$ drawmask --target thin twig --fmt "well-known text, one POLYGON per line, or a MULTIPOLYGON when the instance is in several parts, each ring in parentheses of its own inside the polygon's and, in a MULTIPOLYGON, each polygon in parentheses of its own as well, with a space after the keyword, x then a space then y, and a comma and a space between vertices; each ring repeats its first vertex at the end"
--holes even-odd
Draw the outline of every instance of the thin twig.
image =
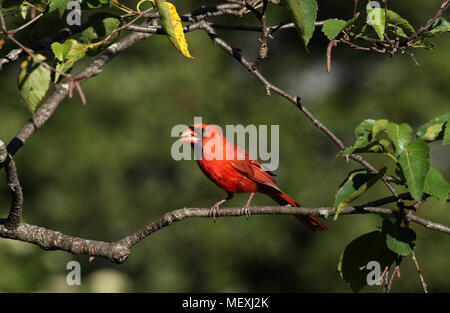
MULTIPOLYGON (((399 275, 400 271, 400 265, 398 264, 396 264, 389 280, 387 287, 385 291, 386 293, 390 293, 393 281, 393 279, 396 274, 399 275)), ((388 276, 387 274, 386 276, 388 276)))
MULTIPOLYGON (((311 122, 315 126, 327 135, 339 148, 341 150, 345 149, 345 146, 341 140, 312 114, 307 108, 302 105, 298 96, 293 96, 269 82, 258 70, 253 67, 251 63, 242 56, 239 49, 234 48, 220 38, 211 26, 205 22, 200 22, 197 24, 201 29, 205 30, 211 39, 216 45, 224 50, 233 57, 260 81, 263 85, 267 92, 273 91, 296 105, 311 122)), ((360 155, 350 154, 348 157, 358 162, 375 173, 378 173, 378 170, 374 168, 371 164, 364 160, 360 155)), ((395 189, 385 177, 380 178, 392 193, 398 198, 398 194, 395 189)))
POLYGON ((434 17, 424 26, 419 29, 416 34, 415 34, 409 38, 409 42, 410 41, 415 38, 422 33, 427 30, 430 26, 434 24, 438 18, 442 16, 442 15, 445 11, 450 5, 450 0, 445 0, 441 5, 438 10, 434 17))
POLYGON ((8 31, 9 34, 13 34, 24 29, 32 24, 42 17, 44 14, 45 13, 41 13, 26 23, 15 29, 11 30, 8 31))
POLYGON ((327 72, 330 73, 331 71, 331 58, 332 48, 337 46, 337 41, 335 40, 331 40, 328 45, 327 47, 326 56, 326 64, 327 72))
POLYGON ((421 271, 416 258, 414 250, 413 252, 412 250, 411 257, 416 267, 420 281, 421 281, 422 287, 424 291, 424 293, 428 293, 427 288, 427 284, 425 282, 421 271))
MULTIPOLYGON (((260 38, 259 39, 259 43, 258 56, 256 60, 253 65, 254 68, 258 68, 267 57, 268 55, 268 40, 271 36, 270 31, 267 26, 266 19, 266 12, 268 0, 263 0, 263 7, 260 19, 261 25, 261 29, 262 29, 260 38)), ((268 96, 269 94, 270 96, 270 90, 266 90, 268 96)))

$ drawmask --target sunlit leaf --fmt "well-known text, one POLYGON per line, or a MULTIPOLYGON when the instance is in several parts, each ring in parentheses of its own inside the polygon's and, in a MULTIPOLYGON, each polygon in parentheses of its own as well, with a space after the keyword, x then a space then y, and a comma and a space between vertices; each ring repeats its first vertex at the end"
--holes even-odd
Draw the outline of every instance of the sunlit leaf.
POLYGON ((176 49, 182 53, 185 56, 189 58, 193 58, 190 54, 188 48, 187 42, 183 31, 183 27, 181 23, 181 20, 177 12, 175 7, 172 3, 161 0, 156 0, 157 8, 159 12, 162 25, 169 39, 176 49))
POLYGON ((389 123, 389 121, 385 119, 379 119, 381 120, 377 120, 373 126, 372 131, 372 140, 373 140, 377 139, 378 135, 379 135, 385 132, 389 123))
POLYGON ((348 147, 343 151, 343 155, 347 155, 353 153, 364 153, 368 152, 375 153, 391 153, 393 150, 392 144, 390 140, 387 140, 387 136, 382 136, 386 131, 388 121, 384 119, 378 120, 367 119, 362 122, 356 127, 355 131, 356 141, 352 146, 348 147))
POLYGON ((417 132, 417 138, 427 141, 434 141, 443 139, 444 136, 445 126, 450 120, 450 112, 433 119, 420 127, 417 132))
MULTIPOLYGON (((367 23, 372 26, 381 40, 384 40, 384 34, 386 30, 386 9, 379 7, 373 7, 370 2, 369 2, 366 8, 367 14, 368 16, 367 23)), ((405 19, 395 12, 391 10, 387 10, 388 18, 388 27, 399 35, 403 37, 408 37, 412 35, 416 34, 414 27, 405 19)))
POLYGON ((109 5, 109 0, 84 0, 81 4, 81 8, 84 9, 95 9, 103 7, 109 5))
POLYGON ((446 145, 450 144, 450 122, 447 122, 445 129, 444 135, 442 143, 442 145, 446 145))
POLYGON ((73 39, 68 39, 62 44, 55 41, 51 46, 51 47, 56 59, 58 60, 56 67, 57 72, 55 76, 54 82, 58 81, 60 74, 68 71, 75 63, 77 61, 84 57, 85 54, 88 49, 88 46, 73 39))
POLYGON ((51 0, 49 7, 49 12, 51 12, 55 10, 60 8, 61 7, 65 7, 70 0, 51 0))
POLYGON ((430 167, 425 180, 424 191, 425 192, 439 199, 442 204, 444 204, 449 196, 450 186, 445 179, 440 171, 434 167, 430 166, 430 167))
POLYGON ((368 24, 373 27, 377 34, 380 39, 380 40, 384 40, 384 35, 386 23, 385 14, 384 10, 378 7, 372 7, 371 2, 369 2, 366 7, 367 17, 367 24, 368 24))
POLYGON ((406 146, 410 143, 412 135, 412 129, 409 125, 405 123, 400 125, 391 122, 387 126, 387 133, 389 137, 392 141, 395 147, 396 153, 398 155, 402 152, 403 152, 406 146))
POLYGON ((382 168, 377 174, 366 169, 361 169, 352 171, 346 179, 341 185, 335 196, 334 207, 336 211, 334 218, 336 220, 340 212, 353 201, 357 198, 379 180, 386 172, 386 168, 382 168))
POLYGON ((30 9, 31 8, 27 5, 22 4, 21 6, 20 4, 20 9, 19 7, 21 17, 25 20, 27 16, 28 12, 30 9))
POLYGON ((422 197, 426 176, 430 166, 429 146, 423 140, 417 140, 407 146, 399 156, 398 161, 408 185, 408 188, 412 196, 416 201, 420 201, 422 197))
POLYGON ((441 33, 450 32, 450 24, 445 18, 441 17, 439 17, 431 26, 428 31, 432 34, 436 35, 441 33))
POLYGON ((336 38, 339 34, 345 27, 347 23, 346 21, 338 19, 329 19, 324 22, 324 24, 322 28, 322 32, 326 35, 329 40, 332 40, 336 38))
POLYGON ((388 24, 393 27, 395 25, 396 28, 401 29, 404 34, 408 36, 410 36, 416 34, 416 32, 413 26, 405 19, 395 12, 391 10, 387 10, 388 12, 388 24))
POLYGON ((34 58, 29 57, 22 62, 20 66, 20 70, 18 82, 21 95, 24 100, 26 105, 33 114, 38 105, 44 97, 50 85, 51 75, 51 71, 43 65, 42 65, 37 61, 45 61, 45 57, 37 53, 34 58))
POLYGON ((316 0, 281 0, 281 2, 288 11, 291 18, 294 23, 302 41, 306 49, 315 29, 315 22, 317 17, 317 13, 318 7, 316 0))

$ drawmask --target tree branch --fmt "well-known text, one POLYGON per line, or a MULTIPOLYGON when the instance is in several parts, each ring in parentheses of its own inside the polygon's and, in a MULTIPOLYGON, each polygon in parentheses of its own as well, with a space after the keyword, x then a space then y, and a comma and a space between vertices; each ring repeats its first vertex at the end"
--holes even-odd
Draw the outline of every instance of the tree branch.
POLYGON ((12 229, 16 228, 19 224, 22 216, 23 201, 24 199, 20 182, 17 173, 17 169, 14 160, 8 159, 5 168, 7 181, 10 191, 12 199, 10 211, 8 216, 4 223, 7 228, 12 229))
POLYGON ((11 239, 34 244, 45 250, 60 250, 72 253, 78 255, 82 255, 95 256, 105 258, 115 263, 121 263, 125 261, 130 254, 129 249, 117 243, 109 243, 101 241, 90 240, 66 235, 60 232, 33 225, 23 223, 19 223, 18 227, 12 230, 0 223, 0 237, 11 239))
POLYGON ((8 156, 7 150, 3 142, 0 140, 0 164, 4 164, 6 174, 6 178, 11 194, 12 199, 10 211, 8 217, 5 219, 0 219, 0 223, 2 223, 9 229, 13 229, 19 226, 22 215, 23 201, 23 197, 22 188, 20 184, 15 163, 9 155, 8 156))
MULTIPOLYGON (((23 196, 15 165, 12 158, 34 133, 47 122, 63 99, 69 94, 70 83, 58 83, 53 94, 38 108, 36 112, 11 141, 7 147, 0 140, 0 168, 4 167, 7 175, 7 180, 12 196, 12 202, 10 212, 7 219, 0 220, 0 237, 32 243, 46 250, 62 250, 76 254, 103 257, 113 262, 120 263, 124 262, 130 254, 130 248, 153 233, 181 220, 191 217, 209 217, 210 208, 188 208, 180 209, 169 212, 140 230, 116 242, 107 242, 91 240, 75 237, 53 230, 20 222, 23 203, 23 196)), ((272 91, 283 97, 295 105, 312 123, 324 133, 342 150, 346 147, 341 140, 302 105, 298 96, 291 95, 270 82, 257 70, 255 66, 241 55, 240 50, 233 47, 217 36, 214 27, 224 29, 236 28, 206 22, 205 18, 224 14, 239 15, 236 5, 229 4, 210 8, 203 8, 195 12, 182 16, 183 21, 194 23, 183 28, 187 32, 200 29, 205 31, 214 43, 234 58, 262 83, 268 95, 272 91)), ((136 32, 134 32, 108 47, 103 53, 98 56, 71 81, 75 80, 80 83, 100 73, 103 66, 122 51, 128 48, 140 40, 148 38, 154 34, 165 34, 161 27, 148 27, 151 21, 146 21, 141 26, 129 25, 122 27, 136 32)), ((363 206, 347 207, 339 214, 379 214, 403 219, 403 212, 379 207, 381 205, 410 197, 409 193, 399 195, 391 185, 389 177, 382 177, 384 182, 394 196, 377 200, 363 206)), ((303 208, 263 206, 265 207, 251 207, 252 215, 309 215, 326 218, 335 215, 335 209, 330 207, 318 208, 303 208)), ((410 221, 430 229, 450 234, 450 227, 430 221, 414 215, 409 214, 410 221)), ((293 28, 293 23, 269 27, 264 24, 258 28, 250 26, 240 26, 241 30, 262 31, 264 36, 268 36, 279 29, 293 28)), ((0 70, 2 65, 17 59, 24 49, 14 49, 4 58, 0 59, 0 70)), ((221 216, 242 216, 241 208, 223 208, 219 211, 221 216)), ((359 155, 352 154, 348 156, 372 171, 379 172, 359 155)), ((8 33, 3 19, 0 13, 0 23, 4 32, 8 33)), ((21 30, 32 23, 29 23, 17 30, 21 30)), ((445 9, 448 5, 448 0, 442 4, 447 3, 445 9)), ((79 84, 74 86, 79 89, 79 84)))
MULTIPOLYGON (((29 224, 23 223, 19 223, 18 227, 14 229, 8 229, 5 225, 0 223, 0 237, 17 240, 34 244, 46 250, 60 250, 79 255, 85 255, 105 258, 115 263, 121 263, 125 261, 131 253, 130 248, 153 233, 184 219, 194 217, 201 217, 205 218, 210 216, 210 208, 184 208, 169 212, 165 214, 140 230, 118 241, 109 243, 107 242, 85 239, 64 234, 60 232, 29 224)), ((326 218, 331 217, 335 215, 335 209, 331 207, 313 208, 282 206, 263 206, 250 208, 252 215, 308 215, 326 218)), ((339 215, 368 214, 379 214, 394 217, 398 217, 400 211, 378 207, 346 207, 339 215)), ((412 215, 411 221, 427 228, 450 234, 450 227, 440 224, 412 215)), ((244 216, 242 212, 241 208, 220 208, 220 217, 233 217, 244 216)))
POLYGON ((5 57, 1 58, 0 59, 0 70, 2 70, 3 66, 9 63, 17 60, 23 51, 21 48, 15 48, 8 52, 5 57))
MULTIPOLYGON (((57 108, 59 104, 68 94, 68 90, 69 88, 67 83, 58 83, 55 87, 56 89, 53 93, 36 111, 32 117, 22 128, 10 142, 7 147, 9 153, 12 157, 38 129, 43 126, 52 115, 57 108)), ((143 39, 149 38, 152 34, 137 33, 133 33, 111 45, 90 64, 76 76, 82 78, 77 81, 82 82, 100 73, 103 66, 122 51, 128 48, 137 42, 143 39)))

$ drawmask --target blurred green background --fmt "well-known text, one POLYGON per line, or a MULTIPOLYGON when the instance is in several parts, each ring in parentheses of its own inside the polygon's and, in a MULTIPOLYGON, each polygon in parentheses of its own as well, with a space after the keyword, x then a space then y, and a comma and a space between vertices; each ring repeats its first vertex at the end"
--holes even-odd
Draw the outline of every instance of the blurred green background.
MULTIPOLYGON (((108 241, 115 241, 141 228, 166 212, 183 207, 209 207, 226 194, 205 177, 194 161, 174 161, 169 153, 175 139, 170 136, 171 128, 177 124, 192 124, 194 116, 202 116, 205 122, 224 126, 228 124, 280 124, 280 165, 277 179, 281 188, 305 207, 332 206, 337 188, 348 172, 360 166, 336 157, 337 148, 291 104, 277 95, 267 97, 261 84, 238 63, 212 44, 202 31, 186 34, 193 60, 180 56, 164 36, 155 36, 128 49, 107 65, 101 74, 83 84, 88 104, 83 108, 77 95, 62 102, 52 118, 28 142, 15 157, 25 197, 24 221, 77 236, 108 241)), ((114 265, 100 258, 89 263, 87 256, 76 256, 60 251, 46 252, 35 246, 0 238, 0 292, 54 291, 79 292, 345 292, 352 291, 339 276, 337 266, 340 255, 349 241, 382 225, 380 216, 361 216, 343 216, 335 222, 329 221, 329 232, 312 233, 292 218, 280 216, 252 216, 248 221, 244 218, 221 218, 215 223, 210 219, 187 219, 155 233, 132 249, 132 254, 123 265, 114 265), (82 285, 73 287, 66 285, 66 263, 72 260, 80 261, 82 269, 82 285)), ((326 37, 316 28, 309 54, 305 53, 294 29, 280 32, 269 42, 270 56, 260 69, 276 85, 302 97, 303 104, 348 145, 354 141, 353 129, 361 120, 385 118, 400 123, 409 122, 415 129, 432 118, 449 111, 450 42, 448 36, 435 41, 437 51, 415 50, 420 67, 416 67, 408 56, 389 57, 382 55, 357 52, 342 46, 334 49, 331 75, 326 73, 325 62, 326 37)), ((430 292, 450 292, 450 236, 412 224, 417 233, 416 254, 430 292)), ((7 143, 31 116, 17 89, 18 61, 0 71, 0 139, 7 143)), ((418 28, 434 15, 441 1, 402 1, 389 2, 390 8, 407 18, 418 28)), ((392 292, 420 292, 422 288, 412 260, 408 257, 402 262, 400 279, 394 281, 392 292)), ((238 48, 251 60, 256 59, 258 34, 218 31, 219 35, 238 48)), ((353 9, 353 0, 344 2, 328 0, 319 2, 319 20, 332 17, 349 18, 353 9)), ((430 200, 419 209, 418 215, 445 224, 450 225, 450 205, 442 206, 435 200, 430 200)), ((436 144, 432 146, 432 162, 450 182, 450 149, 436 144)), ((3 178, 0 187, 0 216, 7 216, 10 198, 3 178)), ((202 4, 212 4, 216 1, 174 1, 181 15, 202 4)), ((390 195, 385 186, 378 183, 359 202, 390 195)), ((281 9, 271 6, 269 20, 273 24, 289 19, 281 9)), ((222 23, 256 25, 257 21, 249 16, 242 20, 223 18, 214 20, 222 23)), ((263 195, 256 195, 252 205, 275 205, 272 200, 263 195)), ((249 195, 237 195, 227 206, 242 206, 249 195)), ((380 292, 381 287, 365 287, 362 292, 380 292)), ((51 33, 57 25, 38 25, 51 33)), ((367 159, 377 165, 382 161, 367 154, 367 159)), ((123 1, 131 7, 138 1, 123 1)), ((87 61, 76 66, 76 74, 87 61)))

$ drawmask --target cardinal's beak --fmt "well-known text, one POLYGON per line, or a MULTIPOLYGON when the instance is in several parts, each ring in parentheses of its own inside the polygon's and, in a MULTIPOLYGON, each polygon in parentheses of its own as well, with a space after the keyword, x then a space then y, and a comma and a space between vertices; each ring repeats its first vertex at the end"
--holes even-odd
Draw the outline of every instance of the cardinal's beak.
POLYGON ((180 141, 190 143, 196 143, 198 142, 198 138, 194 131, 192 129, 188 128, 188 129, 181 133, 180 137, 181 137, 180 141))

